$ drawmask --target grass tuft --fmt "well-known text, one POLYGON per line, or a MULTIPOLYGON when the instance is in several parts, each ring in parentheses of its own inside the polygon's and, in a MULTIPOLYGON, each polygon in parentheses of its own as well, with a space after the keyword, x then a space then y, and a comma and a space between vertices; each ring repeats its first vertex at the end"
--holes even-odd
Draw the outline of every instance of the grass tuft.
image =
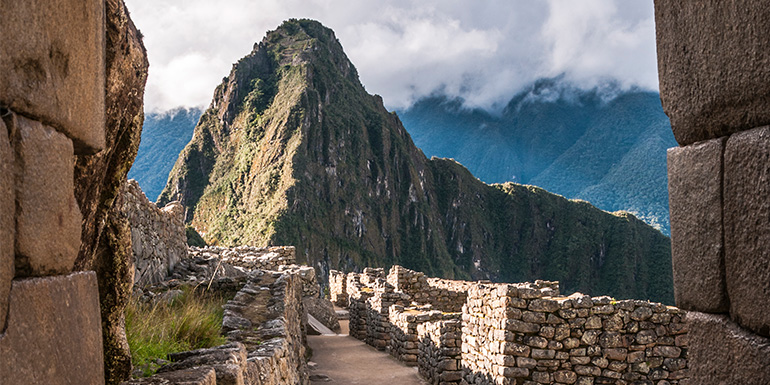
POLYGON ((126 309, 126 332, 134 366, 142 369, 144 376, 152 375, 157 368, 156 360, 165 359, 169 353, 212 347, 223 344, 227 341, 221 334, 223 315, 223 307, 228 299, 216 294, 202 293, 186 286, 180 295, 170 300, 160 299, 156 302, 144 303, 137 298, 132 297, 126 309))

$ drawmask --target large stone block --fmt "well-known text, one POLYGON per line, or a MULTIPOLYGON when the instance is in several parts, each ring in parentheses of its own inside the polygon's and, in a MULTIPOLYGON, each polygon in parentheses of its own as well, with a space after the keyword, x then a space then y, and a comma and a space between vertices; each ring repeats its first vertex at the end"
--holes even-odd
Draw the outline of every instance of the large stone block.
POLYGON ((104 0, 3 0, 0 10, 0 74, 0 103, 22 114, 39 119, 61 131, 74 140, 76 153, 91 153, 102 149, 105 143, 104 124, 105 69, 104 28, 104 0))
POLYGON ((13 155, 8 130, 0 116, 0 335, 5 328, 5 324, 11 283, 14 276, 14 251, 15 229, 15 206, 13 162, 13 155))
POLYGON ((660 93, 664 109, 671 121, 672 128, 677 141, 682 145, 720 137, 743 130, 770 124, 770 94, 766 91, 770 86, 770 2, 763 0, 705 0, 701 1, 655 0, 655 12, 660 93))
POLYGON ((753 334, 741 328, 724 315, 714 315, 697 312, 689 312, 686 317, 689 328, 688 366, 692 385, 764 385, 770 383, 770 340, 753 334))
POLYGON ((94 272, 80 272, 64 276, 14 280, 11 292, 8 323, 5 335, 0 336, 0 377, 3 384, 104 384, 101 325, 96 276, 94 272))
POLYGON ((716 139, 683 147, 672 148, 668 150, 668 179, 674 288, 675 298, 677 306, 683 309, 714 313, 725 313, 729 310, 724 269, 722 209, 722 154, 724 146, 724 139, 716 139))
POLYGON ((732 317, 742 326, 764 336, 770 336, 770 254, 770 127, 764 127, 733 135, 728 139, 725 151, 724 172, 725 258, 726 277, 732 317))
POLYGON ((81 215, 74 194, 74 157, 72 143, 66 136, 38 122, 17 115, 14 120, 14 136, 16 180, 16 256, 15 262, 16 276, 39 276, 61 274, 71 272, 80 247, 81 225, 81 215))

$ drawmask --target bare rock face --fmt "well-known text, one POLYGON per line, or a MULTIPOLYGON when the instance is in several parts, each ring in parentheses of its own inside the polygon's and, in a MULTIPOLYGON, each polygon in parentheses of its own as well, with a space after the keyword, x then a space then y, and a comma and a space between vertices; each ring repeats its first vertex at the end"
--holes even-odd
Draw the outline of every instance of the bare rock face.
POLYGON ((15 213, 15 203, 14 186, 12 166, 13 158, 7 127, 0 118, 0 335, 5 331, 9 297, 14 271, 15 213))
POLYGON ((120 211, 119 195, 128 171, 137 153, 143 119, 143 95, 147 74, 148 63, 140 35, 130 18, 122 0, 106 0, 106 52, 105 149, 96 155, 77 156, 75 170, 75 195, 82 213, 82 242, 75 265, 76 270, 93 270, 97 272, 104 340, 105 374, 107 384, 118 383, 130 376, 130 355, 125 337, 123 312, 130 295, 133 279, 133 272, 130 229, 126 218, 120 211))
POLYGON ((711 0, 699 1, 655 0, 655 12, 660 93, 665 112, 670 118, 673 132, 680 145, 687 145, 699 141, 728 135, 739 131, 770 124, 770 95, 767 91, 770 86, 770 3, 762 0, 711 0))

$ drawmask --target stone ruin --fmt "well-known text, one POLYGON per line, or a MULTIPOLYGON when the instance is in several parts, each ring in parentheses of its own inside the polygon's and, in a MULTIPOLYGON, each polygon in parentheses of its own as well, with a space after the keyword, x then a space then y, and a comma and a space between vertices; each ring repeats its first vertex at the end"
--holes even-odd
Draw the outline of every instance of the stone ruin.
POLYGON ((410 365, 417 366, 421 375, 432 384, 655 384, 659 385, 688 384, 688 329, 685 323, 686 312, 677 308, 639 300, 615 300, 609 297, 591 297, 578 293, 567 296, 560 296, 558 282, 538 281, 533 283, 499 284, 457 281, 432 278, 400 266, 393 266, 386 276, 383 269, 364 269, 363 273, 330 272, 331 296, 338 305, 347 302, 350 315, 350 334, 410 365))
POLYGON ((172 202, 162 208, 158 208, 155 204, 149 201, 135 180, 129 180, 123 192, 123 205, 122 210, 129 222, 131 229, 132 248, 135 268, 134 285, 143 286, 160 282, 166 278, 180 261, 187 257, 187 240, 185 232, 184 215, 184 208, 177 202, 172 202))
MULTIPOLYGON (((467 291, 462 312, 432 310, 433 304, 396 303, 409 297, 375 272, 333 277, 330 287, 337 304, 349 303, 354 334, 409 360, 414 355, 423 375, 449 383, 459 381, 562 382, 610 381, 615 376, 661 376, 668 373, 669 379, 639 381, 663 385, 688 369, 691 384, 770 384, 770 267, 767 252, 770 248, 770 184, 766 183, 770 161, 770 112, 767 88, 770 82, 770 6, 762 0, 689 2, 654 0, 661 99, 680 147, 669 151, 669 182, 675 294, 678 306, 686 310, 687 328, 681 329, 682 313, 659 305, 597 298, 556 297, 553 286, 534 284, 503 285, 477 284, 467 291), (650 329, 656 333, 652 349, 638 350, 650 329), (474 350, 496 357, 494 361, 472 361, 474 350), (686 369, 674 353, 688 345, 686 369), (469 348, 457 356, 457 343, 469 348), (566 324, 571 336, 560 339, 566 324)), ((117 383, 131 371, 123 327, 123 310, 133 285, 130 228, 122 210, 120 191, 137 149, 142 120, 142 97, 148 65, 141 38, 121 0, 5 0, 0 28, 0 184, 0 376, 4 383, 90 384, 117 383)), ((177 357, 179 363, 201 355, 222 357, 215 365, 184 370, 201 372, 201 384, 220 382, 218 367, 225 373, 248 373, 266 363, 260 371, 282 370, 281 364, 245 351, 248 342, 236 341, 220 349, 177 357), (233 364, 244 370, 229 371, 233 364)), ((295 278, 278 278, 248 277, 261 291, 290 292, 295 278)), ((294 314, 291 299, 287 308, 269 314, 294 314)))

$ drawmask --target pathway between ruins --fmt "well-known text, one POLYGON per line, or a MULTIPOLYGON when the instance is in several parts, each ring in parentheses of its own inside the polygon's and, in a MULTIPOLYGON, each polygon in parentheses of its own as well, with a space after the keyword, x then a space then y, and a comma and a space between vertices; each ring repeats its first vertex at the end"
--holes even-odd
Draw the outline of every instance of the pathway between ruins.
POLYGON ((313 351, 313 355, 310 361, 316 364, 310 371, 311 379, 311 384, 357 384, 378 385, 382 384, 391 385, 423 385, 428 384, 420 378, 416 367, 409 367, 398 361, 385 352, 380 351, 348 335, 348 320, 340 321, 342 330, 340 335, 330 335, 308 336, 308 342, 313 351))

